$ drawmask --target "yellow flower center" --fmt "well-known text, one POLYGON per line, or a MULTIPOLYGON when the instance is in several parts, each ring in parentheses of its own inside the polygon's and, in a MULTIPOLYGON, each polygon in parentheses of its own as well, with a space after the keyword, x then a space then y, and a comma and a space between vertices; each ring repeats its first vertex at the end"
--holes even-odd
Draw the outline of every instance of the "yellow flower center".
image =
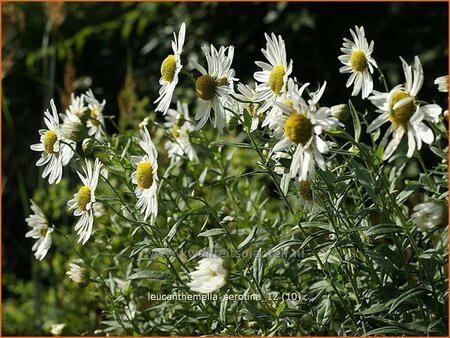
POLYGON ((217 82, 210 76, 208 75, 203 75, 196 79, 196 95, 200 98, 206 101, 208 101, 212 100, 216 91, 217 82))
POLYGON ((221 86, 228 85, 228 79, 225 77, 222 78, 217 81, 216 82, 217 86, 221 86))
POLYGON ((180 137, 181 137, 182 133, 181 134, 181 129, 176 123, 172 128, 172 133, 171 131, 172 136, 176 139, 180 137))
POLYGON ((153 183, 153 168, 151 163, 149 162, 142 162, 138 164, 136 177, 138 186, 143 189, 147 189, 150 188, 153 183))
POLYGON ((279 96, 283 87, 284 83, 283 76, 284 78, 285 71, 283 66, 282 65, 278 65, 274 67, 270 73, 268 82, 269 86, 274 93, 278 96, 279 96))
POLYGON ((166 57, 162 63, 161 68, 161 73, 162 77, 165 81, 172 82, 174 78, 176 69, 176 58, 174 55, 170 55, 166 57))
POLYGON ((301 197, 306 201, 311 201, 313 200, 313 196, 312 192, 311 185, 310 181, 300 181, 299 184, 298 190, 301 197))
POLYGON ((45 237, 48 231, 48 226, 41 226, 39 229, 39 233, 40 237, 45 237))
POLYGON ((294 113, 288 117, 285 123, 284 127, 284 131, 286 135, 291 141, 295 143, 304 145, 308 142, 311 137, 312 133, 312 125, 310 121, 304 114, 300 113, 294 113))
POLYGON ((50 130, 45 133, 43 142, 45 151, 49 154, 51 154, 55 153, 53 149, 55 144, 57 140, 57 135, 55 131, 50 130))
POLYGON ((403 125, 407 123, 415 111, 416 107, 414 98, 406 92, 402 90, 397 90, 392 96, 389 105, 389 120, 395 125, 403 125), (395 104, 405 98, 412 98, 412 100, 405 104, 402 104, 401 106, 394 109, 395 104))
POLYGON ((258 110, 260 107, 260 105, 259 104, 251 103, 247 105, 246 109, 249 114, 253 117, 257 117, 258 115, 258 110))
POLYGON ((215 271, 209 268, 207 269, 209 277, 212 278, 218 276, 218 273, 215 271))
POLYGON ((90 111, 90 116, 92 124, 96 126, 98 126, 100 123, 97 118, 97 110, 98 109, 94 108, 90 111))
POLYGON ((365 55, 363 51, 361 50, 356 50, 352 52, 351 57, 350 59, 352 68, 356 71, 358 71, 360 72, 366 69, 367 65, 367 60, 365 55))
POLYGON ((286 99, 284 102, 285 105, 292 109, 293 107, 293 100, 289 99, 286 99))
POLYGON ((90 202, 91 198, 91 191, 90 187, 86 186, 84 186, 80 188, 77 194, 77 198, 76 199, 79 210, 86 211, 86 207, 89 202, 90 202))

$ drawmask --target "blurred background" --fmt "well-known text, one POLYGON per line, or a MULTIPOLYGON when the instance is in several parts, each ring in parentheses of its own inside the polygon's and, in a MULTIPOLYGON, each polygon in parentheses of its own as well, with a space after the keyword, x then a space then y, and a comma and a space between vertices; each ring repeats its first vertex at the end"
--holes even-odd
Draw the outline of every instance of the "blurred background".
MULTIPOLYGON (((329 83, 321 103, 326 106, 347 102, 352 90, 344 87, 348 76, 339 73, 340 63, 338 59, 343 36, 350 38, 349 28, 363 24, 368 40, 375 40, 374 57, 385 74, 389 85, 393 86, 404 80, 399 55, 411 63, 417 54, 423 63, 425 82, 419 98, 447 106, 447 95, 438 92, 433 82, 436 77, 448 74, 448 3, 110 3, 2 3, 2 10, 2 224, 2 331, 4 335, 48 335, 52 324, 63 322, 68 324, 63 332, 69 335, 92 334, 98 326, 99 309, 90 289, 77 289, 63 277, 68 264, 63 245, 42 262, 36 263, 31 250, 33 241, 24 237, 28 229, 24 220, 30 212, 28 199, 33 198, 48 212, 51 220, 68 223, 63 209, 51 206, 71 198, 64 187, 68 184, 64 179, 59 186, 48 186, 40 177, 41 173, 34 164, 40 155, 30 150, 30 145, 39 141, 38 129, 43 126, 43 111, 49 107, 49 100, 54 97, 57 107, 68 107, 71 92, 80 93, 92 88, 96 96, 107 101, 106 114, 115 116, 121 130, 129 129, 131 120, 139 122, 155 108, 152 102, 157 98, 161 62, 171 51, 172 32, 178 30, 182 22, 186 22, 187 32, 184 57, 203 60, 200 48, 205 43, 235 46, 234 68, 240 81, 251 83, 253 74, 258 68, 253 61, 263 59, 261 48, 265 47, 264 32, 281 34, 286 42, 288 57, 294 60, 294 75, 302 82, 310 82, 314 87, 325 80, 329 83)), ((183 93, 183 87, 192 86, 188 78, 182 76, 176 94, 183 93)), ((354 98, 355 107, 364 106, 359 98, 354 98)), ((381 85, 375 78, 375 88, 381 90, 381 85)), ((184 94, 192 95, 192 89, 184 94)))

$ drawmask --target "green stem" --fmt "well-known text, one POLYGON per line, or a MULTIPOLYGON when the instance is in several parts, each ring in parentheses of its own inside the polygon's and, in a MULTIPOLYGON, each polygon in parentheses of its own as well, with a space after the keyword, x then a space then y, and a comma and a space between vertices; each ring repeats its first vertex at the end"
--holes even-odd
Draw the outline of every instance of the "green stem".
MULTIPOLYGON (((295 213, 277 181, 276 176, 272 169, 268 166, 267 161, 264 157, 257 145, 247 125, 245 125, 240 116, 230 109, 226 109, 229 111, 236 117, 245 128, 246 133, 249 138, 254 149, 267 170, 270 176, 278 191, 290 212, 292 216, 296 222, 302 234, 305 239, 308 237, 299 220, 296 220, 295 213)), ((334 290, 351 319, 356 328, 358 325, 352 311, 351 312, 341 295, 339 291, 333 283, 329 281, 329 284, 334 290)), ((328 277, 324 269, 324 264, 315 250, 314 245, 311 240, 308 245, 319 265, 322 272, 324 272, 325 276, 328 281, 328 277)))
POLYGON ((379 78, 379 80, 383 83, 386 93, 390 92, 389 91, 385 76, 381 69, 378 66, 377 69, 380 75, 379 78))
POLYGON ((425 164, 419 151, 416 150, 415 153, 416 156, 415 156, 418 160, 427 178, 427 182, 430 183, 431 187, 430 188, 432 192, 438 193, 439 191, 434 180, 432 179, 430 174, 425 164))
MULTIPOLYGON (((107 295, 109 301, 113 309, 114 316, 119 323, 123 329, 125 334, 127 334, 127 330, 115 306, 114 298, 102 276, 93 265, 90 264, 85 258, 75 247, 70 240, 67 235, 57 228, 56 230, 64 236, 66 240, 78 257, 82 260, 84 264, 94 272, 98 276, 100 285, 103 287, 107 295)), ((132 321, 128 318, 137 332, 138 332, 137 328, 134 325, 132 321)), ((126 313, 124 314, 128 317, 126 313)))

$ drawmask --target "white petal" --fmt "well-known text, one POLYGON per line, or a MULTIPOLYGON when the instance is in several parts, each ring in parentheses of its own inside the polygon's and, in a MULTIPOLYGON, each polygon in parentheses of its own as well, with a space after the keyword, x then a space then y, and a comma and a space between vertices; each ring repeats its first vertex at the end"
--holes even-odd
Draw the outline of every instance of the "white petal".
POLYGON ((403 127, 399 127, 394 130, 392 139, 388 144, 383 155, 383 160, 385 160, 389 159, 397 148, 400 143, 405 131, 403 127))
POLYGON ((408 131, 407 135, 408 137, 408 146, 407 157, 410 158, 413 156, 415 150, 416 144, 413 130, 410 128, 408 131))
POLYGON ((367 131, 369 133, 378 128, 389 120, 387 115, 385 114, 381 114, 368 126, 367 131))

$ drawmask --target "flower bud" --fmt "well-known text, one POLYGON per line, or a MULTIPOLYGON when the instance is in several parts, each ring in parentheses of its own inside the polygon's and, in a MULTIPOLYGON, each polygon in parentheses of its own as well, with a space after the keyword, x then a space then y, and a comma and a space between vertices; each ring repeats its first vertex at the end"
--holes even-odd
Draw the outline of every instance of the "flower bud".
POLYGON ((350 111, 348 105, 346 104, 337 104, 339 105, 335 105, 330 108, 332 116, 337 118, 341 121, 346 121, 350 115, 350 111))
POLYGON ((85 125, 79 122, 76 122, 67 120, 63 122, 62 129, 62 133, 64 138, 77 142, 79 142, 82 140, 86 133, 86 129, 85 125))
POLYGON ((89 284, 90 276, 87 270, 84 268, 74 263, 69 263, 70 269, 66 274, 68 275, 70 279, 74 282, 80 287, 84 288, 85 287, 89 284))
POLYGON ((228 117, 227 121, 228 125, 228 129, 229 131, 233 131, 235 130, 238 123, 238 122, 237 118, 233 115, 232 115, 228 117))
POLYGON ((304 314, 300 319, 301 326, 306 330, 308 331, 312 329, 314 324, 314 320, 312 316, 308 314, 304 314))
POLYGON ((83 152, 87 155, 90 155, 94 150, 94 143, 95 143, 93 139, 89 138, 85 138, 82 143, 82 148, 83 152))
POLYGON ((139 128, 142 128, 148 125, 149 119, 150 118, 146 117, 139 123, 139 128))
POLYGON ((443 92, 448 92, 448 86, 449 76, 447 75, 443 76, 441 76, 435 79, 434 84, 438 86, 438 91, 443 92))

